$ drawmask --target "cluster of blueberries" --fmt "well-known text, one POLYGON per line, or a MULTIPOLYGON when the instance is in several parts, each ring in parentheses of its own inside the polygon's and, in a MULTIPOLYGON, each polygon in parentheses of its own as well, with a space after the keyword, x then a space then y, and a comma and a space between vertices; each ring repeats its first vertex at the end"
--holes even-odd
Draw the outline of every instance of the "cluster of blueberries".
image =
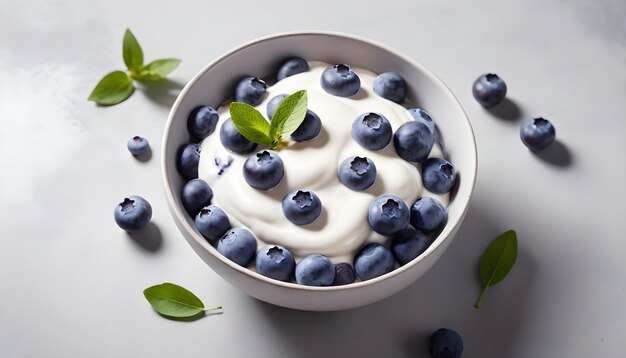
MULTIPOLYGON (((257 272, 265 276, 282 281, 290 281, 293 276, 298 284, 320 286, 349 284, 357 279, 368 280, 392 271, 399 264, 405 264, 421 254, 430 245, 426 233, 438 230, 445 222, 447 215, 444 205, 432 197, 421 197, 409 208, 400 197, 386 194, 376 197, 368 208, 368 222, 375 232, 392 237, 390 248, 378 243, 367 244, 356 254, 353 265, 349 263, 333 264, 329 258, 320 254, 309 255, 296 264, 293 256, 287 248, 277 245, 266 245, 258 250, 253 234, 245 228, 232 228, 228 216, 221 208, 210 204, 213 194, 209 184, 198 178, 198 165, 200 157, 200 141, 215 131, 219 117, 217 111, 209 106, 200 106, 191 111, 186 124, 193 142, 180 147, 177 165, 180 174, 189 180, 181 189, 181 201, 187 212, 194 218, 197 229, 220 253, 237 264, 246 267, 254 260, 257 272)), ((409 112, 415 120, 403 123, 394 134, 387 118, 378 113, 363 113, 352 122, 352 136, 362 147, 375 151, 383 149, 392 142, 398 155, 406 161, 422 164, 422 177, 425 188, 435 193, 448 193, 452 188, 456 178, 455 167, 443 158, 427 158, 436 140, 435 122, 427 111, 417 108, 408 108, 409 112)), ((278 153, 271 150, 262 150, 248 157, 243 166, 244 180, 252 187, 259 190, 270 190, 280 183, 284 175, 283 163, 278 153)), ((285 217, 296 225, 305 225, 313 222, 321 215, 322 203, 314 191, 298 189, 284 196, 282 207, 285 217)), ((338 168, 338 177, 341 183, 352 190, 361 191, 370 187, 376 180, 376 166, 370 158, 354 156, 344 159, 338 168)), ((329 94, 342 97, 352 97, 360 88, 360 79, 348 65, 339 64, 327 68, 321 76, 320 85, 329 94)), ((373 87, 375 94, 400 104, 404 101, 406 90, 405 80, 398 73, 386 72, 375 78, 373 87)), ((267 84, 259 78, 248 76, 239 81, 235 89, 235 101, 257 106, 262 102, 266 94, 267 84)), ((226 119, 220 129, 220 142, 234 153, 245 154, 255 152, 257 144, 248 140, 236 128, 230 119, 226 119)), ((322 126, 320 117, 309 109, 304 121, 292 135, 293 141, 307 141, 318 137, 322 126)), ((280 67, 277 77, 279 81, 289 76, 309 70, 308 64, 303 58, 291 58, 280 67)), ((288 95, 282 94, 271 99, 267 106, 267 116, 271 119, 278 106, 288 95)))

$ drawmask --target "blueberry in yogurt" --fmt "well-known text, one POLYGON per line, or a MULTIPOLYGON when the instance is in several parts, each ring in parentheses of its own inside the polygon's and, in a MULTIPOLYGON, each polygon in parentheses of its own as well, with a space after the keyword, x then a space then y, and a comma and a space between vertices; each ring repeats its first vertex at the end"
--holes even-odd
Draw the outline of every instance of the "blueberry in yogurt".
POLYGON ((269 119, 271 120, 276 110, 280 104, 284 99, 288 97, 288 95, 286 94, 281 94, 274 96, 268 103, 266 108, 266 112, 269 119))
POLYGON ((280 182, 284 175, 284 170, 283 163, 277 152, 265 150, 251 156, 244 162, 243 169, 243 175, 246 182, 252 187, 261 190, 268 190, 276 186, 280 182))
POLYGON ((394 134, 394 146, 397 154, 403 159, 410 162, 421 162, 427 159, 435 142, 434 133, 424 123, 416 121, 410 121, 402 124, 394 134))
POLYGON ((225 233, 217 242, 217 251, 227 258, 243 267, 247 266, 255 255, 257 244, 256 240, 250 231, 243 228, 232 228, 225 233))
POLYGON ((235 92, 235 101, 244 103, 248 104, 252 106, 256 106, 260 104, 263 100, 265 96, 267 87, 266 83, 262 80, 256 77, 251 76, 247 76, 239 81, 236 87, 235 92))
POLYGON ((300 73, 305 72, 309 70, 309 66, 306 60, 300 57, 294 57, 287 60, 282 64, 277 73, 277 80, 280 81, 290 76, 300 73))
POLYGON ((312 254, 307 256, 297 263, 295 271, 295 277, 298 284, 310 286, 328 286, 332 284, 335 278, 335 267, 329 258, 320 254, 312 254))
POLYGON ((438 158, 430 158, 422 165, 422 180, 425 188, 434 193, 441 194, 450 192, 456 180, 456 169, 451 163, 444 159, 438 158))
POLYGON ((392 253, 388 248, 378 243, 370 243, 363 247, 356 255, 354 261, 354 266, 356 274, 362 281, 369 280, 387 273, 393 271, 395 265, 395 261, 392 253))
POLYGON ((181 190, 181 199, 183 206, 189 214, 193 217, 203 208, 209 205, 214 193, 208 183, 201 179, 192 179, 185 184, 181 190))
POLYGON ((335 278, 332 284, 333 286, 344 285, 352 283, 356 280, 356 274, 353 266, 349 263, 345 262, 340 262, 342 263, 335 264, 335 278))
POLYGON ((128 141, 127 146, 127 148, 132 155, 135 156, 140 156, 148 152, 149 148, 149 142, 144 137, 138 136, 134 136, 128 141))
POLYGON ((220 237, 228 230, 231 228, 229 219, 226 213, 220 208, 214 205, 208 205, 199 211, 195 218, 195 225, 198 230, 210 243, 215 244, 220 237))
POLYGON ((392 137, 392 129, 388 119, 381 114, 372 112, 368 112, 360 115, 353 121, 352 128, 352 136, 355 141, 365 148, 374 151, 380 150, 387 146, 390 142, 392 137))
POLYGON ((361 83, 358 76, 348 65, 342 64, 337 64, 324 70, 321 77, 320 83, 323 89, 329 94, 341 97, 350 97, 354 95, 359 91, 361 83))
POLYGON ((179 150, 178 154, 177 167, 179 172, 184 178, 189 179, 193 179, 198 177, 198 164, 200 159, 201 149, 201 145, 194 143, 190 143, 182 146, 179 150))
POLYGON ((347 158, 341 162, 338 168, 338 177, 340 182, 347 187, 356 191, 361 191, 366 189, 373 185, 376 179, 377 171, 376 167, 373 161, 366 157, 354 156, 347 158))
POLYGON ((207 106, 198 106, 189 115, 187 123, 187 127, 189 132, 192 137, 198 140, 202 140, 214 132, 219 118, 218 112, 213 107, 207 106))
POLYGON ((233 122, 229 117, 221 126, 220 131, 220 139, 223 146, 232 151, 239 154, 245 154, 249 153, 253 151, 257 148, 257 144, 251 141, 246 138, 238 131, 233 122))
POLYGON ((474 98, 484 107, 492 107, 500 103, 505 98, 507 91, 507 87, 504 81, 496 74, 488 73, 489 74, 484 74, 477 78, 473 84, 472 91, 474 98))
POLYGON ((416 107, 409 107, 408 111, 412 118, 416 121, 424 123, 434 134, 435 132, 435 123, 431 115, 426 110, 416 107))
POLYGON ((402 103, 404 100, 406 92, 406 85, 405 81, 401 75, 395 72, 385 72, 378 75, 373 82, 373 91, 380 96, 396 103, 402 103))
POLYGON ((409 209, 402 199, 394 195, 385 194, 377 197, 371 202, 368 211, 368 221, 372 229, 376 232, 382 235, 389 236, 393 235, 404 229, 409 225, 410 215, 409 209))
POLYGON ((409 227, 394 235, 391 245, 391 250, 397 261, 402 265, 406 264, 417 257, 427 249, 428 245, 428 238, 421 232, 409 227))
POLYGON ((258 273, 267 277, 282 281, 289 281, 294 274, 295 262, 292 254, 284 247, 277 245, 266 245, 258 250, 255 257, 255 265, 258 273))
POLYGON ((538 118, 532 119, 522 124, 520 130, 520 137, 522 141, 527 147, 533 151, 539 151, 546 148, 553 143, 556 134, 555 129, 551 122, 544 118, 540 117, 538 118))
POLYGON ((322 209, 322 205, 320 199, 313 191, 301 190, 297 190, 287 194, 283 199, 282 204, 282 209, 285 216, 288 220, 297 225, 305 225, 313 222, 320 216, 322 209))
POLYGON ((310 110, 308 110, 303 121, 298 127, 291 135, 292 139, 297 142, 303 142, 311 140, 317 137, 320 133, 322 128, 322 124, 321 120, 317 114, 310 110))
POLYGON ((447 213, 445 208, 441 202, 431 197, 421 197, 412 205, 410 210, 411 216, 410 221, 412 226, 423 231, 432 231, 441 227, 445 222, 447 218, 447 213))
POLYGON ((150 222, 152 215, 152 208, 148 201, 142 197, 134 195, 126 198, 116 206, 114 213, 114 219, 119 227, 128 232, 135 232, 141 230, 150 222))

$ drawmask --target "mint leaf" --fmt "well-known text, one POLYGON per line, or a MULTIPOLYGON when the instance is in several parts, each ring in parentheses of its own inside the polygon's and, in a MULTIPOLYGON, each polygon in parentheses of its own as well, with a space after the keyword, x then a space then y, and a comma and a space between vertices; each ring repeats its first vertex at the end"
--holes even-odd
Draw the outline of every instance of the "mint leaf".
POLYGON ((163 283, 163 284, 151 286, 142 292, 155 311, 167 317, 182 318, 195 316, 202 312, 214 310, 223 308, 220 306, 206 310, 203 303, 198 297, 188 290, 180 286, 170 283, 163 283))
POLYGON ((124 72, 120 71, 115 71, 108 74, 103 78, 100 81, 96 86, 88 98, 89 101, 92 101, 102 105, 112 105, 117 104, 125 100, 131 96, 135 89, 132 83, 132 80, 130 76, 124 72))
POLYGON ((139 79, 146 79, 157 80, 165 78, 169 74, 177 68, 182 61, 178 59, 160 59, 152 62, 145 66, 139 73, 137 77, 139 79))
POLYGON ((260 112, 253 107, 247 104, 239 102, 232 102, 229 107, 231 118, 236 128, 244 137, 253 142, 264 145, 272 145, 273 141, 270 135, 270 125, 260 112))
POLYGON ((308 103, 306 90, 301 90, 292 94, 283 100, 278 107, 272 117, 270 135, 274 142, 279 142, 284 138, 289 136, 300 126, 306 115, 308 103))
POLYGON ((129 29, 126 29, 125 35, 123 41, 123 58, 126 65, 128 69, 132 72, 139 73, 142 69, 144 60, 143 56, 143 52, 138 42, 135 37, 129 29))
POLYGON ((483 297, 488 287, 490 287, 502 281, 510 271, 516 261, 517 255, 517 236, 515 230, 509 230, 498 237, 487 247, 481 259, 480 266, 480 277, 483 284, 483 289, 475 305, 476 308, 479 308, 483 297))

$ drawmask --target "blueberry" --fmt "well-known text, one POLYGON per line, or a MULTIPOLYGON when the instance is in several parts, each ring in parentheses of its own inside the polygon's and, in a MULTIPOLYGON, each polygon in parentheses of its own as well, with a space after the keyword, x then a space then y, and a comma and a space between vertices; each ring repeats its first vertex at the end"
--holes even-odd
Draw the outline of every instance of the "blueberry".
POLYGON ((434 133, 436 132, 435 127, 435 123, 431 115, 426 110, 416 107, 412 107, 408 109, 408 111, 414 120, 423 123, 434 133))
POLYGON ((434 134, 424 123, 416 121, 410 121, 402 124, 397 130, 394 135, 394 146, 397 154, 403 159, 410 162, 421 162, 427 159, 433 146, 435 141, 434 134))
POLYGON ((149 144, 147 140, 143 137, 139 136, 134 136, 128 141, 127 146, 128 149, 130 153, 134 156, 140 156, 148 152, 149 148, 149 144))
POLYGON ((179 172, 184 178, 189 179, 193 179, 198 177, 198 166, 200 158, 201 150, 200 144, 194 143, 190 143, 182 146, 179 150, 178 155, 177 168, 179 172))
POLYGON ((429 353, 435 358, 460 358, 463 351, 463 342, 461 336, 455 331, 450 329, 442 328, 433 332, 429 340, 429 353))
POLYGON ((413 204, 410 210, 411 216, 411 225, 417 229, 425 231, 432 231, 438 229, 443 225, 447 218, 447 213, 443 204, 439 201, 431 197, 421 197, 413 204))
POLYGON ((288 95, 286 94, 280 94, 275 96, 268 102, 266 110, 268 118, 271 120, 276 110, 280 104, 284 99, 288 97, 288 95))
POLYGON ((333 283, 335 276, 335 267, 329 258, 320 254, 312 254, 302 259, 296 266, 295 273, 296 281, 298 284, 310 286, 327 286, 333 283))
POLYGON ((114 214, 115 221, 119 227, 128 232, 133 232, 141 230, 150 222, 152 215, 152 208, 148 201, 140 196, 129 196, 116 206, 114 214))
POLYGON ((236 153, 240 154, 244 154, 249 153, 253 151, 257 148, 257 144, 250 141, 246 138, 239 132, 230 118, 229 117, 222 125, 220 129, 220 139, 222 144, 228 149, 236 153))
POLYGON ((334 280, 332 284, 334 286, 340 285, 344 285, 352 283, 356 280, 356 274, 352 265, 346 262, 342 262, 335 265, 335 276, 334 280))
POLYGON ((497 105, 506 97, 507 87, 505 83, 498 75, 489 73, 490 74, 484 74, 477 78, 473 84, 472 91, 474 97, 483 107, 491 107, 497 105))
POLYGON ((387 236, 391 236, 404 229, 409 225, 410 215, 409 209, 402 199, 394 195, 385 194, 377 197, 371 202, 368 211, 368 220, 371 227, 377 233, 387 236))
POLYGON ((394 235, 391 245, 391 249, 397 261, 402 265, 406 264, 424 252, 428 246, 428 238, 421 232, 409 227, 394 235))
POLYGON ((544 149, 553 143, 556 134, 555 129, 551 122, 546 119, 540 117, 538 118, 532 119, 522 124, 520 131, 520 137, 523 143, 530 149, 534 151, 538 151, 544 149))
POLYGON ((195 225, 198 230, 210 243, 215 244, 218 239, 228 230, 231 228, 229 219, 226 213, 220 208, 214 205, 208 205, 201 209, 195 218, 195 225))
POLYGON ((200 140, 204 139, 214 132, 219 118, 218 112, 213 107, 207 106, 198 106, 190 114, 187 121, 187 127, 189 132, 193 138, 200 140))
POLYGON ((373 89, 375 93, 384 98, 397 103, 402 103, 404 100, 406 92, 406 83, 402 76, 395 72, 385 72, 378 75, 373 82, 373 89))
POLYGON ((320 199, 313 191, 301 190, 297 190, 288 194, 283 198, 282 205, 282 209, 285 216, 288 220, 297 225, 305 225, 313 222, 320 216, 322 209, 322 205, 320 199))
POLYGON ((283 162, 276 152, 267 150, 264 150, 249 157, 245 162, 243 166, 243 175, 246 182, 252 187, 261 190, 268 190, 276 186, 280 182, 284 175, 284 171, 283 162))
POLYGON ((257 248, 257 242, 251 232, 243 228, 232 228, 225 233, 217 242, 217 251, 227 258, 243 267, 247 266, 254 256, 257 248))
POLYGON ((389 249, 378 243, 370 243, 365 246, 355 255, 354 264, 354 268, 357 276, 363 281, 377 277, 393 271, 395 265, 395 261, 393 255, 389 249))
POLYGON ((314 139, 321 133, 322 124, 320 119, 312 110, 308 110, 303 121, 300 125, 291 135, 292 139, 297 142, 303 142, 314 139))
POLYGON ((450 191, 455 183, 456 177, 456 169, 451 163, 444 159, 440 158, 430 158, 423 164, 422 171, 422 180, 425 188, 434 193, 442 194, 450 191))
POLYGON ((329 94, 342 97, 350 97, 356 94, 359 90, 361 82, 358 76, 348 65, 342 64, 337 64, 324 70, 321 77, 320 83, 323 89, 329 94))
POLYGON ((392 128, 387 118, 380 114, 372 112, 368 112, 361 115, 354 120, 352 127, 352 136, 355 141, 365 148, 374 151, 382 149, 388 145, 391 140, 392 134, 392 128))
POLYGON ((350 189, 357 191, 361 191, 366 189, 373 185, 376 179, 377 173, 376 167, 373 161, 366 157, 352 156, 342 161, 338 168, 338 177, 340 182, 350 189))
POLYGON ((258 273, 267 277, 282 281, 289 281, 293 275, 295 266, 295 261, 292 254, 284 247, 276 245, 268 245, 259 249, 256 255, 255 261, 256 269, 258 273))
POLYGON ((208 183, 201 179, 192 179, 185 184, 181 190, 181 202, 188 213, 193 217, 203 208, 209 205, 214 193, 208 183))
POLYGON ((287 77, 300 73, 305 72, 309 70, 309 66, 306 60, 302 58, 298 57, 293 57, 284 62, 279 69, 277 73, 277 80, 280 81, 287 77))
POLYGON ((264 81, 256 77, 251 76, 247 76, 239 81, 236 87, 235 92, 235 102, 242 102, 248 104, 252 106, 256 106, 260 104, 263 100, 265 96, 266 92, 267 85, 264 81))

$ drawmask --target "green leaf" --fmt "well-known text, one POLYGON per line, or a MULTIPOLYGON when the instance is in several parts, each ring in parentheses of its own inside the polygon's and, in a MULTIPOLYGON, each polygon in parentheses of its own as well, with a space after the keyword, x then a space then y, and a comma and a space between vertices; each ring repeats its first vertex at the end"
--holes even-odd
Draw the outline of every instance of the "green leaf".
MULTIPOLYGON (((155 311, 165 316, 177 318, 192 317, 206 311, 202 302, 197 296, 183 287, 170 283, 163 283, 163 284, 152 286, 143 291, 144 295, 155 311)), ((223 307, 219 306, 208 310, 220 309, 223 307)))
POLYGON ((515 230, 509 230, 498 237, 487 247, 481 259, 480 266, 480 277, 483 285, 483 289, 475 305, 476 308, 479 308, 483 297, 488 287, 490 287, 502 281, 510 271, 516 261, 518 249, 517 248, 517 236, 515 230))
POLYGON ((125 35, 123 41, 123 58, 126 65, 128 69, 132 72, 138 73, 142 70, 144 61, 143 54, 141 47, 135 37, 129 29, 126 29, 125 35))
POLYGON ((152 62, 145 66, 139 73, 137 77, 139 79, 146 79, 157 80, 165 78, 169 74, 177 68, 181 62, 181 59, 160 59, 152 62))
POLYGON ((125 100, 131 96, 135 89, 133 85, 132 80, 127 73, 120 71, 115 71, 108 74, 103 78, 99 82, 89 96, 87 100, 103 105, 112 105, 117 104, 125 100))
POLYGON ((236 128, 244 137, 253 142, 264 145, 272 145, 272 139, 270 136, 270 125, 260 112, 253 107, 247 104, 239 102, 232 102, 229 108, 232 121, 236 128))
POLYGON ((308 104, 308 102, 306 90, 301 90, 292 94, 283 100, 278 107, 272 117, 270 135, 274 142, 278 142, 284 138, 289 136, 300 126, 306 115, 308 104))

